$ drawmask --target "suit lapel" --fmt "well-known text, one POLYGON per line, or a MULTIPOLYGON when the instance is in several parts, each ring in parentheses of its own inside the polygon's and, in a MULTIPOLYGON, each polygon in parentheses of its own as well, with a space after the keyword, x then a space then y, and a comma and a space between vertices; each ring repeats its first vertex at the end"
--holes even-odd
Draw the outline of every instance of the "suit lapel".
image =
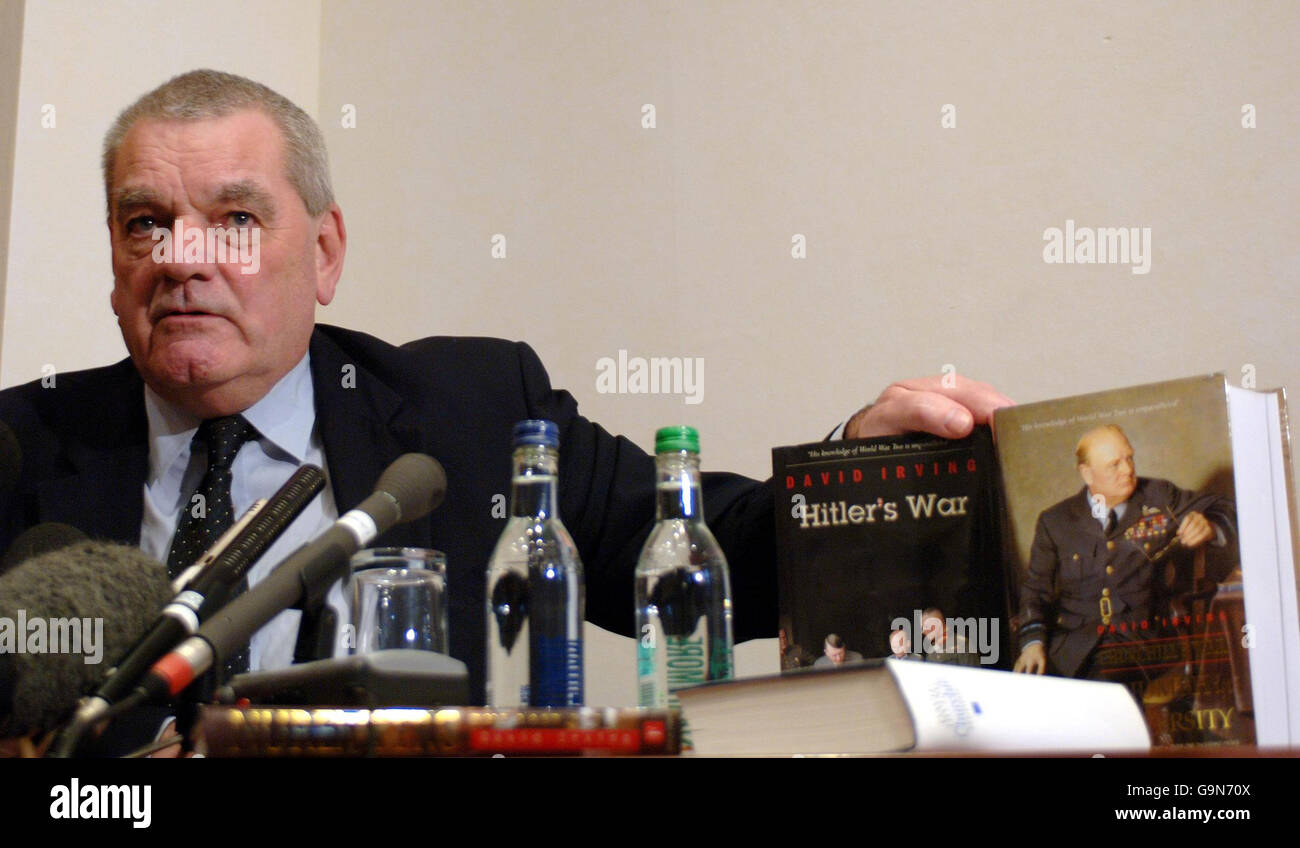
MULTIPOLYGON (((334 342, 318 330, 313 335, 310 349, 317 422, 324 447, 332 491, 340 513, 353 508, 374 490, 378 472, 404 453, 426 451, 416 409, 376 376, 359 365, 334 342)), ((398 525, 380 538, 387 545, 428 546, 430 537, 428 521, 398 525)))
POLYGON ((96 538, 139 544, 143 507, 143 485, 148 469, 147 421, 143 399, 143 383, 129 359, 112 368, 110 377, 89 404, 78 401, 75 407, 51 413, 65 433, 66 457, 73 469, 71 474, 43 481, 36 487, 40 520, 68 523, 96 538))
MULTIPOLYGON (((53 388, 41 413, 61 434, 71 472, 39 482, 36 494, 40 522, 65 522, 96 538, 138 544, 143 514, 143 485, 148 473, 148 424, 143 401, 143 382, 129 359, 112 366, 107 380, 94 382, 94 395, 63 405, 59 387, 53 388)), ((408 402, 375 375, 358 364, 339 345, 318 330, 314 332, 310 347, 317 422, 325 451, 331 487, 340 512, 353 508, 372 492, 378 473, 399 456, 410 451, 431 452, 425 440, 419 405, 408 402)), ((384 544, 430 545, 429 521, 399 525, 381 538, 384 544)))

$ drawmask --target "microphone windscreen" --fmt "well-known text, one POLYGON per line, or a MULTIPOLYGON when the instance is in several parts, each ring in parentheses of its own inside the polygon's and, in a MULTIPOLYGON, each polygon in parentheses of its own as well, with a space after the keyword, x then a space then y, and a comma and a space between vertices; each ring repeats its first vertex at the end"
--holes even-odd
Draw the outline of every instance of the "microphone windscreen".
POLYGON ((374 489, 390 494, 398 503, 401 514, 401 521, 405 522, 419 519, 427 515, 441 503, 446 491, 446 478, 444 469, 438 461, 428 455, 417 453, 409 453, 401 456, 384 471, 374 489))
POLYGON ((60 522, 47 522, 35 525, 22 532, 13 542, 0 561, 0 574, 4 574, 27 560, 87 539, 86 534, 77 528, 60 522))
POLYGON ((87 540, 32 558, 0 577, 0 653, 9 654, 8 669, 0 668, 7 681, 0 681, 0 692, 9 689, 9 703, 0 702, 0 738, 53 728, 70 712, 81 695, 91 690, 151 625, 173 594, 165 567, 132 546, 87 540))
POLYGON ((16 436, 10 427, 0 420, 0 508, 6 508, 8 500, 21 475, 22 463, 21 447, 16 436))

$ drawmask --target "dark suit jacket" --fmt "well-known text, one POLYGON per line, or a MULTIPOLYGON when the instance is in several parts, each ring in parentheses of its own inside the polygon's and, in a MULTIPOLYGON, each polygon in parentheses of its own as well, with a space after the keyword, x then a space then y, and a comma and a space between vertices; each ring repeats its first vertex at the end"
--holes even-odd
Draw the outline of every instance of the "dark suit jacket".
POLYGON ((1148 557, 1176 532, 1178 522, 1172 522, 1164 539, 1150 539, 1140 543, 1125 538, 1125 532, 1143 517, 1144 509, 1171 509, 1179 521, 1188 511, 1199 511, 1231 541, 1235 539, 1235 508, 1229 499, 1213 494, 1200 495, 1181 489, 1166 480, 1140 478, 1122 519, 1109 535, 1093 515, 1086 488, 1039 514, 1027 572, 1021 588, 1021 646, 1037 638, 1046 641, 1050 673, 1075 677, 1100 639, 1098 628, 1102 623, 1101 598, 1108 597, 1113 624, 1146 620, 1164 613, 1157 572, 1148 557))
MULTIPOLYGON (((336 503, 343 512, 368 496, 381 470, 404 451, 426 452, 444 464, 448 481, 446 501, 427 519, 394 528, 374 543, 435 547, 448 557, 451 653, 469 666, 473 698, 482 701, 485 642, 485 567, 504 524, 502 500, 510 497, 511 427, 524 418, 555 420, 561 432, 560 505, 562 518, 578 545, 586 571, 586 619, 615 632, 633 634, 633 574, 637 557, 654 519, 654 460, 624 437, 616 437, 579 415, 572 395, 552 389, 539 359, 526 344, 479 338, 431 337, 396 347, 361 333, 320 325, 310 344, 316 411, 336 503)), ((23 472, 10 504, 0 504, 0 550, 5 550, 20 531, 39 522, 66 522, 97 538, 139 544, 148 451, 142 380, 129 359, 104 368, 58 375, 51 389, 36 382, 0 392, 0 418, 16 432, 23 451, 23 472)), ((705 474, 705 516, 729 558, 737 640, 776 635, 776 582, 773 548, 773 497, 769 486, 735 475, 705 474)))

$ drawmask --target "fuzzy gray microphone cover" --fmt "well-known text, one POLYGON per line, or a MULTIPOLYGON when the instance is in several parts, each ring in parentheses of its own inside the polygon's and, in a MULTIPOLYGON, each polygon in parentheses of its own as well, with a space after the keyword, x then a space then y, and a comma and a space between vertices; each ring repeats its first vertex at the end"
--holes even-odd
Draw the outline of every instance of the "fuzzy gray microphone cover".
POLYGON ((165 567, 132 546, 87 540, 31 558, 0 577, 0 736, 14 736, 55 727, 70 712, 81 695, 93 689, 152 623, 173 594, 165 567))

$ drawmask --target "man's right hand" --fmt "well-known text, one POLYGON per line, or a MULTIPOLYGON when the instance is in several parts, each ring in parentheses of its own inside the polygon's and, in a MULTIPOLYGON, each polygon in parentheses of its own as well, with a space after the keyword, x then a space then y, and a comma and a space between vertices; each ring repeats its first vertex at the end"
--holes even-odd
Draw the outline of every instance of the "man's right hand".
POLYGON ((1019 673, 1044 674, 1046 667, 1046 656, 1044 647, 1042 642, 1034 642, 1024 648, 1016 661, 1013 671, 1019 673))

